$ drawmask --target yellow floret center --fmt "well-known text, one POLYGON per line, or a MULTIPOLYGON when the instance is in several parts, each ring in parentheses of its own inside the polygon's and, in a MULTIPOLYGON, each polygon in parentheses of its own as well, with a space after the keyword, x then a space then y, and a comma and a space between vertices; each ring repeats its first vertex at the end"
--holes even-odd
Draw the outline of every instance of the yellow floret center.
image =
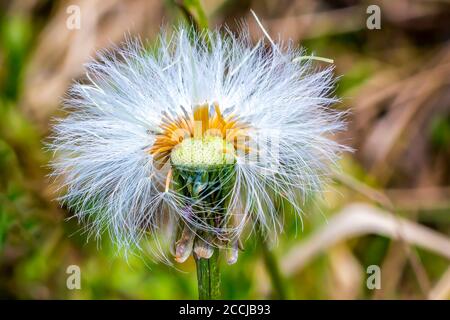
POLYGON ((235 161, 235 150, 233 144, 217 136, 205 136, 201 138, 191 138, 183 140, 182 142, 175 147, 171 154, 171 161, 173 165, 178 166, 197 168, 203 168, 219 166, 227 164, 233 164, 235 161))

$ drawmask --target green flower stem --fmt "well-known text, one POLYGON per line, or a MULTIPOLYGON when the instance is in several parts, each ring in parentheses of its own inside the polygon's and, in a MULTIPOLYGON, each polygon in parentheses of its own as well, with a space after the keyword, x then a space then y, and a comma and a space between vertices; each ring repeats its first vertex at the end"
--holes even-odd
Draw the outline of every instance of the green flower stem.
POLYGON ((219 253, 219 249, 214 247, 214 252, 211 258, 207 259, 199 258, 194 255, 196 263, 197 271, 198 288, 199 300, 213 300, 220 299, 220 284, 219 253))

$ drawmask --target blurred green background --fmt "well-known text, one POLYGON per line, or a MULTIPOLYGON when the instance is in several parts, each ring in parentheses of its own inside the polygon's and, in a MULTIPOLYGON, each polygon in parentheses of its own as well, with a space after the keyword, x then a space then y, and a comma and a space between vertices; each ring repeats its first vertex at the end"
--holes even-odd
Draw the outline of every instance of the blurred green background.
POLYGON ((246 20, 255 39, 263 35, 248 11, 254 9, 273 38, 291 39, 312 53, 335 60, 336 75, 340 77, 336 93, 344 99, 336 108, 350 110, 348 131, 336 138, 356 149, 354 153, 345 155, 342 161, 343 171, 334 177, 323 198, 313 199, 305 205, 304 230, 300 228, 299 219, 287 213, 284 232, 268 256, 255 238, 248 239, 236 265, 228 266, 223 262, 223 298, 238 299, 262 299, 280 297, 268 274, 265 261, 270 258, 279 267, 287 299, 448 299, 450 295, 450 88, 450 3, 446 1, 399 0, 395 1, 317 0, 209 0, 163 1, 151 0, 58 1, 38 0, 14 1, 4 0, 0 4, 0 298, 37 299, 193 299, 197 297, 195 265, 191 258, 177 269, 153 262, 145 257, 121 258, 105 236, 102 243, 88 242, 75 220, 65 220, 72 215, 55 201, 55 187, 47 177, 50 154, 43 151, 43 143, 50 132, 52 117, 59 116, 58 106, 72 80, 83 78, 83 66, 97 50, 120 42, 126 33, 154 40, 160 27, 194 19, 199 26, 212 28, 224 24, 236 31, 242 18, 246 20), (81 290, 68 290, 66 268, 77 264, 81 271, 81 290), (380 8, 381 29, 369 29, 366 24, 368 6, 374 4, 380 8), (367 285, 369 265, 378 265, 381 269, 381 289, 371 290, 367 285), (74 5, 81 10, 80 29, 67 27, 74 5))

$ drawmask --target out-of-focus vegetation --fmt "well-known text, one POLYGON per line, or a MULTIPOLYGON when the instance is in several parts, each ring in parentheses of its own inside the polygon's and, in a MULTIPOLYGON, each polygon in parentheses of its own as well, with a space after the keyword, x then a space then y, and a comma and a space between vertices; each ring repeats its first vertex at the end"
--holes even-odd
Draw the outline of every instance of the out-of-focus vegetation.
MULTIPOLYGON (((288 299, 372 298, 377 299, 450 298, 450 82, 450 4, 445 1, 400 0, 396 1, 321 0, 263 1, 241 0, 160 1, 156 0, 53 1, 45 0, 7 1, 0 2, 0 298, 97 298, 172 299, 196 297, 195 264, 191 260, 179 266, 182 271, 132 255, 126 260, 117 254, 106 237, 99 243, 87 242, 76 221, 65 219, 72 215, 54 201, 54 187, 46 177, 50 155, 42 150, 43 142, 50 132, 52 117, 59 115, 58 106, 71 81, 83 77, 83 65, 96 50, 120 42, 125 33, 138 34, 143 38, 154 39, 162 24, 171 25, 190 17, 201 27, 225 24, 237 31, 240 19, 245 18, 255 38, 261 36, 261 31, 249 13, 250 7, 258 14, 272 37, 290 38, 319 56, 333 58, 336 64, 336 74, 341 76, 336 92, 344 99, 337 108, 349 109, 349 130, 337 139, 354 147, 355 151, 342 159, 343 172, 337 175, 322 199, 313 199, 305 205, 304 231, 295 217, 287 215, 284 232, 273 252, 284 278, 288 299), (366 288, 367 267, 374 264, 381 266, 382 278, 380 291, 366 288), (381 30, 369 30, 366 26, 367 8, 372 3, 381 7, 381 30), (68 290, 66 268, 70 265, 80 265, 82 275, 81 290, 68 290), (66 25, 69 5, 78 5, 81 10, 81 29, 69 30, 66 25)), ((250 239, 236 266, 227 266, 224 262, 222 284, 225 299, 276 297, 266 270, 261 247, 255 239, 250 239)))

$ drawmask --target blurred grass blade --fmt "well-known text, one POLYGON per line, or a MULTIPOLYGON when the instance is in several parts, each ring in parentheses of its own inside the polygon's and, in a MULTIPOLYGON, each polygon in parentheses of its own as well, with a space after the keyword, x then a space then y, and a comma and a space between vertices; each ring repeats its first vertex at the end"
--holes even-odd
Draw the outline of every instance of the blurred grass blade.
POLYGON ((193 23, 197 30, 199 31, 208 29, 208 19, 206 14, 200 1, 201 0, 176 0, 175 3, 181 10, 188 20, 193 23))

